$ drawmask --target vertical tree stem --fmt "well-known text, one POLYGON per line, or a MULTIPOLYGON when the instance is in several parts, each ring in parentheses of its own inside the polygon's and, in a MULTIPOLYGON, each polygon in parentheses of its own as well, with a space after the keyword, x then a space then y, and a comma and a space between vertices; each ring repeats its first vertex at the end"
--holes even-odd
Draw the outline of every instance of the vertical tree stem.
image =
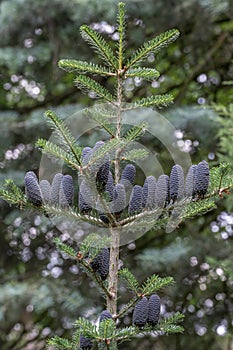
MULTIPOLYGON (((108 286, 111 297, 107 297, 107 308, 112 315, 117 315, 117 309, 118 287, 118 269, 119 257, 120 235, 120 226, 115 228, 110 228, 111 239, 110 242, 110 254, 109 277, 109 284, 108 286)), ((117 90, 117 105, 116 128, 116 132, 115 137, 119 139, 121 136, 122 112, 122 78, 121 73, 122 75, 121 69, 118 70, 117 81, 118 85, 117 90)), ((121 148, 117 148, 115 156, 115 180, 118 184, 120 177, 120 160, 121 148)), ((117 345, 117 341, 113 341, 111 345, 117 350, 118 349, 117 345)))
MULTIPOLYGON (((118 82, 117 93, 117 110, 116 129, 116 133, 115 137, 120 139, 121 133, 122 113, 122 84, 121 71, 119 71, 118 73, 117 84, 118 82)), ((121 150, 120 148, 116 150, 115 165, 115 179, 116 183, 118 183, 120 178, 120 154, 121 150)))
MULTIPOLYGON (((120 228, 110 228, 111 239, 110 254, 109 279, 109 291, 111 295, 111 299, 109 296, 107 299, 107 308, 113 315, 117 315, 117 299, 118 277, 118 268, 119 256, 120 234, 120 228)), ((115 138, 121 138, 122 108, 122 82, 121 73, 119 70, 118 74, 117 103, 117 108, 116 129, 116 133, 115 138)), ((121 149, 117 149, 115 159, 115 180, 118 184, 120 177, 120 155, 121 149)))
POLYGON ((120 232, 118 228, 114 228, 112 229, 111 230, 111 242, 110 255, 109 276, 109 291, 111 295, 111 298, 107 297, 107 308, 113 316, 117 314, 117 299, 118 277, 118 272, 119 252, 120 236, 120 232))

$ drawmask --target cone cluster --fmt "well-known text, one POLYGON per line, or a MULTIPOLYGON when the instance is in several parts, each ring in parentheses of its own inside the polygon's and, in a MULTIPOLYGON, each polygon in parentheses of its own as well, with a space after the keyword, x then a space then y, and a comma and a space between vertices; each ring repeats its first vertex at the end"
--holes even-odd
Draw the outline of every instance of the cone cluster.
MULTIPOLYGON (((82 152, 81 161, 84 168, 88 163, 89 175, 81 174, 81 180, 79 184, 78 203, 79 211, 83 214, 96 213, 103 222, 109 223, 109 215, 106 215, 106 210, 118 219, 124 212, 124 216, 129 216, 138 214, 146 210, 150 210, 167 207, 183 200, 194 200, 203 198, 207 192, 209 183, 209 166, 207 162, 203 160, 198 164, 190 167, 185 178, 183 169, 178 163, 171 168, 170 176, 163 174, 156 180, 154 176, 147 176, 142 186, 134 184, 136 172, 136 167, 132 164, 127 164, 122 170, 119 182, 115 183, 114 177, 110 167, 110 157, 106 153, 101 159, 98 153, 104 145, 104 141, 97 141, 93 148, 85 147, 82 152), (103 206, 103 199, 107 205, 103 206)), ((51 185, 46 179, 39 182, 34 172, 30 171, 25 174, 25 186, 26 196, 34 205, 39 206, 44 202, 65 207, 73 204, 74 194, 73 180, 71 176, 58 173, 54 176, 51 185)))
POLYGON ((133 324, 138 327, 142 328, 146 326, 146 324, 153 327, 158 323, 160 314, 160 310, 161 304, 159 296, 155 294, 152 294, 149 299, 145 296, 139 301, 137 303, 135 306, 133 313, 133 324))
POLYGON ((29 170, 25 175, 24 181, 25 183, 25 192, 27 197, 35 206, 39 206, 44 203, 48 203, 54 205, 58 204, 63 207, 67 206, 71 206, 73 203, 74 191, 73 180, 70 175, 65 175, 58 173, 54 176, 51 185, 48 180, 41 180, 39 183, 37 177, 35 173, 29 170))
MULTIPOLYGON (((185 199, 191 200, 196 199, 203 198, 208 189, 209 181, 209 167, 207 162, 203 161, 196 165, 192 165, 189 170, 185 178, 183 169, 178 163, 171 168, 170 176, 164 174, 159 176, 157 180, 152 176, 147 176, 143 186, 134 184, 136 172, 136 167, 132 164, 127 164, 122 171, 119 183, 115 184, 113 175, 110 169, 110 164, 109 157, 106 156, 98 171, 96 167, 96 186, 98 190, 100 189, 109 203, 108 207, 110 212, 118 218, 120 217, 123 212, 127 215, 134 215, 146 210, 152 210, 158 208, 163 208, 185 199)), ((88 213, 94 209, 99 212, 99 216, 105 223, 109 222, 108 217, 103 214, 104 210, 98 208, 98 199, 94 198, 90 183, 84 179, 80 187, 79 198, 79 208, 82 213, 88 213)), ((84 149, 82 158, 86 160, 86 149, 84 149)), ((88 158, 90 160, 92 150, 89 149, 88 158)), ((104 143, 98 144, 98 149, 102 147, 104 143)))

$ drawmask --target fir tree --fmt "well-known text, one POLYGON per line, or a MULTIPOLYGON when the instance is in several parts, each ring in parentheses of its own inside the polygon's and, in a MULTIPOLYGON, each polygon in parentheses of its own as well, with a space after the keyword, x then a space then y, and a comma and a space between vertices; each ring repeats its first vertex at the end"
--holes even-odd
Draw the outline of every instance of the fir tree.
POLYGON ((149 276, 141 285, 127 268, 118 270, 122 227, 125 234, 136 227, 143 229, 150 225, 155 228, 166 227, 172 210, 185 204, 187 209, 179 219, 183 220, 201 214, 215 207, 214 198, 233 187, 233 182, 227 165, 221 165, 211 170, 210 177, 208 164, 204 161, 197 165, 195 173, 189 174, 185 182, 182 168, 178 165, 174 165, 170 178, 166 175, 161 175, 156 182, 152 175, 146 181, 143 188, 138 185, 134 185, 136 168, 130 163, 123 168, 122 163, 126 158, 130 162, 145 155, 141 149, 127 152, 127 157, 123 157, 123 153, 131 142, 139 138, 146 128, 144 123, 138 125, 125 132, 122 126, 122 115, 126 111, 144 107, 165 107, 173 101, 173 96, 166 94, 146 97, 126 103, 123 86, 126 78, 135 77, 150 81, 159 77, 159 73, 155 68, 142 67, 149 54, 157 52, 177 39, 179 35, 178 30, 173 29, 159 35, 144 44, 130 56, 125 48, 126 16, 124 3, 118 3, 117 28, 119 37, 114 50, 97 31, 84 24, 80 29, 82 38, 96 51, 103 65, 71 59, 61 59, 58 66, 66 71, 76 73, 75 85, 85 92, 90 92, 111 106, 115 120, 112 123, 107 111, 103 104, 92 116, 109 135, 109 139, 104 142, 99 140, 93 148, 80 146, 64 122, 52 111, 47 111, 45 115, 59 139, 59 144, 42 139, 38 139, 37 146, 43 153, 63 161, 82 176, 78 196, 79 200, 78 205, 73 205, 74 190, 72 178, 68 175, 56 174, 51 184, 44 180, 39 182, 35 174, 27 171, 25 178, 25 194, 10 180, 6 180, 5 185, 0 191, 1 197, 9 202, 22 208, 33 208, 47 214, 69 217, 75 220, 81 220, 109 230, 109 241, 91 232, 81 244, 78 251, 56 239, 55 243, 58 249, 67 254, 79 264, 87 274, 94 281, 106 300, 99 327, 81 316, 76 322, 73 338, 69 340, 56 336, 47 342, 59 349, 91 349, 93 345, 101 349, 116 349, 119 341, 128 340, 137 335, 152 332, 159 334, 170 334, 183 331, 183 327, 179 324, 183 318, 182 314, 176 313, 167 318, 159 318, 160 299, 157 295, 160 289, 173 283, 173 278, 169 277, 161 278, 156 275, 149 276), (122 309, 118 311, 117 302, 119 296, 118 285, 118 278, 123 280, 134 295, 122 309), (100 75, 115 81, 116 87, 115 93, 109 91, 93 78, 92 76, 100 75), (119 328, 116 321, 128 313, 134 309, 132 326, 119 328), (127 209, 127 194, 131 198, 127 209))

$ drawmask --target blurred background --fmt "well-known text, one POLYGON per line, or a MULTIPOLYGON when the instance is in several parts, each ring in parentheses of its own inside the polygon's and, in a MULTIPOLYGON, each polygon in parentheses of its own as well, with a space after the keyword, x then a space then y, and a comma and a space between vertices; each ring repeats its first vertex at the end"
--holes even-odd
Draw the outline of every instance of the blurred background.
MULTIPOLYGON (((39 137, 49 138, 50 132, 42 114, 50 107, 65 118, 76 110, 93 104, 92 97, 81 94, 73 85, 73 76, 58 69, 57 61, 62 58, 72 58, 95 61, 92 50, 83 42, 79 33, 79 27, 84 23, 91 25, 108 39, 116 39, 115 17, 118 2, 114 0, 2 0, 0 4, 0 131, 0 186, 5 178, 12 178, 21 187, 26 170, 38 171, 41 154, 33 145, 39 137)), ((233 86, 233 0, 126 0, 128 17, 127 46, 133 50, 145 41, 170 28, 178 28, 182 34, 178 40, 156 56, 149 55, 148 66, 155 67, 161 72, 160 78, 150 84, 137 80, 128 80, 126 86, 127 98, 167 92, 175 95, 175 104, 162 112, 176 127, 177 148, 190 153, 193 164, 205 159, 213 166, 225 160, 232 164, 233 86)), ((233 215, 232 194, 217 201, 217 209, 184 223, 174 232, 166 234, 162 231, 151 231, 135 242, 121 248, 121 258, 125 266, 131 269, 141 282, 151 273, 174 277, 176 284, 160 293, 164 315, 174 311, 185 313, 184 334, 165 337, 138 338, 131 342, 120 344, 120 349, 146 349, 233 350, 233 215)), ((103 300, 94 285, 78 267, 55 249, 53 239, 58 233, 48 218, 11 207, 5 202, 0 200, 0 350, 17 350, 44 349, 46 339, 56 334, 69 337, 72 333, 72 324, 77 317, 84 316, 95 321, 104 307, 103 300)), ((169 173, 172 164, 165 150, 148 136, 145 140, 157 153, 165 172, 169 173)), ((131 296, 121 285, 119 305, 128 301, 131 296)), ((72 244, 72 240, 68 233, 61 236, 63 241, 72 244)), ((121 322, 127 325, 131 323, 130 314, 121 322)), ((86 144, 93 144, 92 135, 87 135, 86 144)), ((109 81, 101 80, 108 87, 109 81)))

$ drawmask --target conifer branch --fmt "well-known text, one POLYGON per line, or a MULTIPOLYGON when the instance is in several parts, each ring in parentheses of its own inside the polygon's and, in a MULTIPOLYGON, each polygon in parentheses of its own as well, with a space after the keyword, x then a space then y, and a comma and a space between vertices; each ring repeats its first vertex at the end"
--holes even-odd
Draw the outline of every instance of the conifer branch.
POLYGON ((135 292, 136 295, 125 305, 122 308, 116 316, 116 318, 119 318, 129 313, 141 297, 142 296, 148 296, 169 285, 174 283, 174 279, 171 277, 160 278, 159 276, 155 275, 153 275, 147 278, 147 280, 143 283, 141 287, 139 285, 137 281, 131 272, 126 268, 123 269, 119 271, 119 277, 123 278, 127 283, 130 289, 135 292))
POLYGON ((64 338, 57 336, 55 336, 47 341, 47 345, 50 346, 54 346, 56 349, 61 350, 72 350, 73 348, 72 343, 68 340, 64 338))
POLYGON ((160 74, 156 69, 143 67, 141 68, 132 68, 127 71, 126 70, 125 76, 126 78, 131 77, 137 77, 141 78, 145 80, 151 81, 157 79, 160 75, 160 74))
POLYGON ((88 108, 85 112, 86 115, 91 119, 96 121, 111 137, 115 137, 115 134, 116 130, 115 125, 110 123, 108 120, 108 119, 104 114, 104 112, 101 108, 99 111, 93 110, 90 112, 88 108))
POLYGON ((230 190, 233 186, 233 180, 229 173, 229 169, 228 165, 224 164, 220 164, 220 166, 212 168, 210 172, 210 188, 204 199, 198 199, 193 200, 190 198, 185 198, 178 203, 171 204, 165 208, 156 208, 152 210, 146 210, 138 214, 124 218, 116 223, 120 226, 124 226, 124 229, 130 229, 149 226, 152 227, 154 222, 155 227, 158 228, 164 227, 169 219, 169 213, 176 208, 180 209, 180 221, 190 218, 192 218, 198 215, 202 215, 207 212, 215 208, 216 206, 214 199, 219 198, 221 194, 230 190), (186 209, 182 213, 182 208, 186 209))
POLYGON ((104 297, 105 298, 112 298, 112 294, 109 291, 106 282, 102 281, 102 280, 98 274, 94 272, 90 265, 89 265, 87 261, 78 255, 77 257, 77 261, 78 261, 82 269, 87 275, 90 279, 94 281, 97 287, 100 292, 104 297))
POLYGON ((62 69, 68 72, 81 73, 88 73, 96 75, 105 76, 116 76, 116 73, 112 72, 108 69, 105 67, 95 64, 91 62, 80 61, 73 59, 63 59, 58 62, 58 66, 62 69))
POLYGON ((85 92, 87 91, 90 92, 94 92, 96 96, 101 98, 108 102, 112 103, 114 106, 114 97, 110 92, 97 82, 94 80, 86 76, 81 75, 77 75, 74 81, 74 82, 77 87, 85 92))
POLYGON ((45 154, 49 157, 51 157, 64 162, 69 166, 75 170, 79 170, 80 168, 75 159, 73 155, 69 152, 64 150, 59 146, 52 142, 44 139, 39 139, 36 143, 36 147, 37 147, 45 154))
POLYGON ((132 232, 133 230, 137 231, 139 230, 144 231, 150 229, 150 230, 154 228, 154 229, 158 230, 165 227, 170 219, 168 213, 165 208, 163 212, 162 213, 161 209, 157 209, 157 210, 150 211, 148 212, 146 211, 142 213, 132 216, 130 216, 117 222, 117 224, 124 227, 124 234, 127 234, 127 232, 132 232))
POLYGON ((4 183, 2 188, 0 188, 0 198, 1 198, 11 204, 19 206, 21 208, 29 207, 29 204, 26 197, 20 188, 15 184, 13 180, 9 179, 6 179, 4 183))
POLYGON ((77 329, 71 343, 68 341, 63 341, 63 338, 55 337, 50 340, 48 344, 55 346, 61 346, 61 349, 70 349, 71 344, 77 346, 79 342, 80 336, 81 334, 87 338, 97 341, 100 345, 104 345, 109 344, 110 348, 114 345, 115 341, 129 340, 138 335, 144 335, 152 333, 158 335, 168 334, 173 334, 183 332, 184 328, 178 324, 183 321, 184 317, 185 316, 178 312, 163 319, 154 327, 146 325, 144 328, 140 328, 133 326, 125 327, 118 329, 112 319, 107 319, 103 320, 100 324, 99 329, 93 324, 89 321, 82 317, 81 317, 75 322, 75 326, 77 329))
POLYGON ((74 324, 75 327, 80 329, 80 333, 84 335, 86 337, 95 339, 99 340, 99 336, 96 325, 95 325, 83 317, 80 317, 74 324))
POLYGON ((156 275, 153 275, 147 278, 147 279, 143 284, 141 288, 141 291, 142 295, 150 295, 158 291, 158 290, 174 283, 174 279, 171 277, 160 278, 160 277, 156 275))
POLYGON ((106 63, 113 69, 116 71, 118 68, 118 63, 112 50, 109 45, 101 35, 87 25, 82 25, 80 29, 81 34, 83 39, 90 44, 90 46, 94 48, 95 50, 103 60, 106 63))
POLYGON ((216 208, 216 204, 214 200, 209 198, 206 198, 199 201, 189 203, 186 208, 184 212, 184 214, 182 214, 180 220, 184 221, 183 220, 192 218, 196 216, 205 214, 205 213, 216 208))
POLYGON ((115 339, 115 332, 116 326, 114 321, 112 320, 114 319, 105 319, 100 323, 98 331, 98 335, 101 340, 104 341, 107 339, 115 339))
POLYGON ((139 289, 139 284, 135 277, 127 268, 124 268, 119 271, 119 277, 123 279, 127 284, 129 289, 137 293, 139 289))
MULTIPOLYGON (((96 234, 92 234, 87 236, 81 244, 78 253, 76 253, 75 258, 81 267, 84 272, 94 281, 97 287, 101 293, 105 297, 111 298, 112 297, 108 290, 108 287, 106 281, 103 281, 99 275, 99 274, 94 271, 91 265, 91 261, 95 258, 102 248, 106 247, 109 243, 109 239, 100 236, 96 234)), ((65 245, 57 240, 58 244, 62 250, 66 252, 71 253, 72 258, 74 258, 75 251, 69 251, 69 246, 65 245)))
POLYGON ((233 187, 233 182, 231 172, 231 167, 229 163, 226 163, 222 164, 222 162, 219 166, 213 167, 210 171, 210 184, 208 192, 210 194, 218 193, 220 196, 222 191, 226 190, 232 187, 233 187))
POLYGON ((79 249, 79 255, 80 253, 83 257, 84 256, 88 255, 92 259, 99 253, 101 249, 109 245, 110 241, 111 240, 107 237, 101 236, 98 234, 92 233, 94 234, 89 234, 82 242, 79 249))
POLYGON ((123 160, 127 160, 131 162, 134 162, 139 159, 143 159, 147 157, 149 153, 147 150, 143 149, 134 149, 136 150, 132 150, 125 152, 122 153, 122 158, 123 160))
POLYGON ((72 343, 73 349, 76 349, 77 347, 77 350, 80 342, 81 330, 79 328, 73 333, 72 338, 72 343))
POLYGON ((144 98, 142 98, 131 103, 128 103, 123 109, 123 111, 132 110, 138 108, 153 107, 157 107, 159 108, 167 106, 173 102, 173 96, 168 94, 163 94, 165 95, 159 95, 151 96, 144 98))
POLYGON ((63 144, 73 155, 78 165, 80 165, 81 149, 82 148, 78 147, 77 143, 74 137, 71 133, 67 126, 65 124, 55 113, 55 112, 48 110, 45 114, 45 115, 51 123, 52 128, 53 128, 58 135, 59 136, 59 140, 61 140, 64 142, 63 144))
POLYGON ((145 132, 148 128, 148 124, 144 122, 141 123, 137 125, 136 125, 129 129, 123 137, 128 141, 127 146, 130 142, 134 141, 139 138, 139 136, 145 132))
POLYGON ((115 336, 118 340, 128 339, 128 340, 138 335, 148 334, 152 333, 156 335, 159 335, 181 333, 183 332, 184 328, 177 323, 179 323, 183 321, 184 317, 184 315, 178 312, 166 318, 165 318, 158 323, 155 327, 147 326, 140 328, 132 326, 130 327, 126 327, 115 331, 115 336))
POLYGON ((103 221, 93 216, 89 215, 85 215, 81 214, 74 208, 69 207, 69 208, 70 209, 66 210, 62 207, 47 205, 48 204, 44 205, 43 205, 42 209, 46 211, 45 212, 54 216, 61 217, 69 218, 74 220, 87 222, 97 226, 104 227, 108 227, 103 221))
POLYGON ((128 326, 130 327, 125 327, 120 329, 116 329, 114 334, 118 341, 125 340, 129 340, 138 334, 138 329, 137 329, 133 326, 128 326))
POLYGON ((133 55, 127 62, 126 65, 126 69, 128 69, 141 62, 151 53, 155 53, 162 49, 162 48, 166 46, 177 39, 179 35, 179 31, 175 29, 172 29, 157 36, 153 39, 143 44, 133 55))
POLYGON ((152 331, 158 334, 171 334, 182 333, 184 330, 184 328, 176 323, 181 323, 184 319, 184 315, 179 312, 178 312, 168 317, 164 318, 152 331))
POLYGON ((57 249, 68 255, 70 258, 75 259, 77 258, 77 253, 72 247, 68 245, 63 243, 59 238, 55 238, 54 241, 55 246, 56 244, 57 249))

